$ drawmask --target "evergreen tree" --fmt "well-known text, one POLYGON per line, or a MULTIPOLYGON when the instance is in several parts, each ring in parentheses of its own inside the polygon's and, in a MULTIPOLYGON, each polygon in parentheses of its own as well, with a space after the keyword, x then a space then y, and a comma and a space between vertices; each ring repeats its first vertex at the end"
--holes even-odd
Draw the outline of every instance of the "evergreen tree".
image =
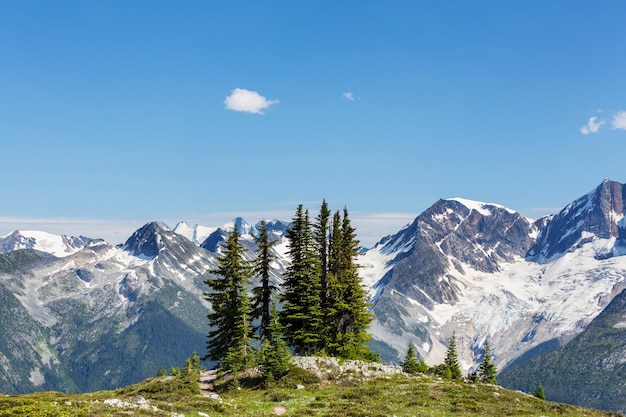
POLYGON ((270 281, 271 262, 276 258, 271 250, 277 241, 270 241, 265 220, 261 221, 259 236, 254 238, 258 248, 258 255, 254 267, 254 271, 260 279, 260 285, 253 289, 253 305, 252 320, 260 318, 260 323, 258 329, 258 334, 261 340, 272 339, 270 328, 271 314, 271 302, 273 294, 278 290, 270 281))
POLYGON ((272 336, 263 342, 261 351, 259 364, 264 377, 268 381, 280 378, 286 374, 292 366, 291 361, 291 354, 283 338, 282 328, 278 320, 278 316, 275 303, 272 303, 271 310, 271 316, 270 323, 268 327, 268 333, 272 336))
POLYGON ((496 377, 497 369, 495 365, 492 361, 490 351, 490 347, 488 342, 486 342, 485 347, 485 353, 482 361, 479 367, 478 372, 478 376, 480 381, 484 383, 495 384, 497 383, 496 377))
POLYGON ((404 360, 401 365, 402 365, 402 370, 406 373, 413 374, 424 371, 423 370, 422 362, 418 359, 413 343, 409 343, 407 351, 406 351, 404 360))
POLYGON ((543 387, 542 388, 542 384, 540 384, 534 394, 534 396, 542 400, 544 400, 546 399, 543 387))
POLYGON ((343 236, 341 228, 341 219, 339 211, 334 213, 330 228, 328 248, 328 271, 326 277, 327 288, 326 295, 326 303, 324 311, 325 335, 325 339, 326 343, 325 348, 327 354, 339 356, 341 341, 341 335, 339 329, 339 323, 343 307, 343 289, 339 279, 340 272, 342 268, 341 255, 343 236))
POLYGON ((328 240, 329 232, 329 221, 331 212, 325 199, 324 199, 314 226, 314 235, 318 250, 320 265, 320 305, 324 311, 328 306, 328 285, 329 261, 329 244, 328 240))
POLYGON ((228 236, 223 253, 218 259, 219 267, 211 272, 219 277, 209 278, 204 282, 209 286, 210 291, 204 294, 205 299, 211 303, 212 311, 208 316, 211 328, 208 335, 207 347, 208 351, 207 358, 220 362, 224 370, 237 370, 248 364, 252 357, 251 337, 252 333, 250 315, 250 302, 246 290, 251 274, 250 268, 244 257, 245 250, 239 241, 239 231, 236 225, 234 229, 228 236))
POLYGON ((451 379, 461 379, 462 375, 458 358, 455 333, 454 331, 449 343, 444 362, 445 367, 451 372, 449 374, 451 379))
POLYGON ((339 297, 341 301, 338 319, 338 331, 341 341, 338 352, 340 356, 351 359, 377 359, 376 355, 371 352, 365 343, 371 338, 367 331, 373 318, 372 314, 368 310, 367 295, 362 285, 358 272, 357 260, 360 248, 356 235, 356 229, 352 227, 349 217, 347 208, 344 208, 341 223, 341 231, 340 247, 336 251, 338 255, 339 265, 337 272, 337 279, 341 293, 339 297))
POLYGON ((252 324, 250 318, 251 305, 244 287, 244 291, 240 298, 241 300, 236 311, 236 316, 238 319, 234 321, 234 335, 239 338, 232 340, 232 344, 228 349, 226 355, 221 362, 222 369, 226 371, 232 371, 236 378, 238 372, 244 368, 253 364, 254 360, 254 350, 251 344, 253 333, 252 324))
POLYGON ((299 204, 292 225, 287 232, 287 238, 289 242, 289 255, 291 262, 285 277, 281 299, 283 306, 280 316, 281 323, 285 328, 287 336, 286 338, 296 354, 309 355, 319 351, 322 342, 323 326, 323 318, 320 300, 320 269, 318 253, 312 232, 308 212, 299 204))
POLYGON ((479 377, 477 371, 473 371, 473 372, 468 373, 467 380, 471 383, 475 383, 479 382, 479 377))
POLYGON ((192 356, 186 359, 185 366, 181 371, 182 374, 186 376, 196 376, 200 374, 200 372, 206 370, 200 363, 200 358, 195 351, 192 354, 192 356))

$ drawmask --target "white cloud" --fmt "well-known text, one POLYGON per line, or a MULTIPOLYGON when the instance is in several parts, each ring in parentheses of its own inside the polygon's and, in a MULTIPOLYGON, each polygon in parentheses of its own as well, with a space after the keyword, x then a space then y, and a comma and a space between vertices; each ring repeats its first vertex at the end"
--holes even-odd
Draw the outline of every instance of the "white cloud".
POLYGON ((355 100, 355 98, 352 92, 346 92, 342 94, 342 97, 348 100, 353 101, 355 100))
POLYGON ((626 111, 619 111, 615 116, 614 114, 612 125, 613 129, 617 129, 626 130, 626 111))
POLYGON ((593 116, 589 118, 587 125, 584 126, 580 128, 580 132, 585 135, 587 135, 591 133, 597 133, 599 130, 601 126, 605 124, 605 120, 599 120, 597 116, 593 116))
POLYGON ((258 114, 263 114, 263 110, 274 104, 280 103, 278 100, 269 100, 265 97, 259 94, 258 92, 240 88, 236 88, 224 99, 225 108, 230 110, 258 114))

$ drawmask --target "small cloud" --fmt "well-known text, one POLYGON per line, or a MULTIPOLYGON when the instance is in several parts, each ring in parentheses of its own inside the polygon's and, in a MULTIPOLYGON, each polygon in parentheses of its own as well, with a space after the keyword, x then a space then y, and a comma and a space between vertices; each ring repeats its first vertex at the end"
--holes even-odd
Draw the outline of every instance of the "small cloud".
POLYGON ((599 120, 597 116, 592 116, 591 118, 590 116, 588 123, 584 126, 580 128, 580 132, 585 135, 587 135, 591 133, 597 133, 599 130, 601 126, 605 124, 605 120, 599 120))
POLYGON ((252 113, 257 114, 264 114, 263 110, 274 104, 280 103, 278 100, 269 100, 255 91, 239 88, 235 88, 231 93, 224 101, 226 109, 235 111, 252 113))
POLYGON ((355 100, 355 98, 352 92, 346 92, 342 94, 342 97, 348 100, 353 101, 355 100))
POLYGON ((613 129, 617 129, 626 130, 626 111, 620 111, 615 115, 614 115, 612 123, 612 127, 613 129))

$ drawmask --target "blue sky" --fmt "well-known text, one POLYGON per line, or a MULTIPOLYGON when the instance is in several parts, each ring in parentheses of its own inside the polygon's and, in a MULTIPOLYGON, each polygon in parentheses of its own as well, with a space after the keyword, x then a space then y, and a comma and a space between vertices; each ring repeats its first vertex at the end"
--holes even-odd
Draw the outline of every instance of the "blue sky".
POLYGON ((227 1, 58 1, 4 0, 0 2, 0 159, 1 163, 0 236, 20 227, 104 237, 116 244, 148 220, 218 225, 239 214, 253 223, 262 217, 290 218, 300 202, 315 212, 324 197, 335 210, 347 205, 366 245, 396 230, 440 198, 457 197, 499 203, 533 217, 554 212, 608 178, 625 182, 623 155, 626 151, 626 2, 620 1, 227 1))

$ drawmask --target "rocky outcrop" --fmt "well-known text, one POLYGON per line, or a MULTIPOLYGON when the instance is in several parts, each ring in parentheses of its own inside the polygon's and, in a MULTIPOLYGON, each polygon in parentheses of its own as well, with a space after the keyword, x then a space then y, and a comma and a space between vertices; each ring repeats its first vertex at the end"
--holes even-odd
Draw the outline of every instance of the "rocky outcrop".
POLYGON ((400 366, 385 365, 381 363, 371 362, 366 362, 358 360, 347 360, 340 362, 335 357, 323 357, 295 356, 292 359, 295 366, 311 372, 318 376, 321 380, 325 380, 343 378, 352 378, 356 377, 365 378, 372 378, 404 373, 400 366))

